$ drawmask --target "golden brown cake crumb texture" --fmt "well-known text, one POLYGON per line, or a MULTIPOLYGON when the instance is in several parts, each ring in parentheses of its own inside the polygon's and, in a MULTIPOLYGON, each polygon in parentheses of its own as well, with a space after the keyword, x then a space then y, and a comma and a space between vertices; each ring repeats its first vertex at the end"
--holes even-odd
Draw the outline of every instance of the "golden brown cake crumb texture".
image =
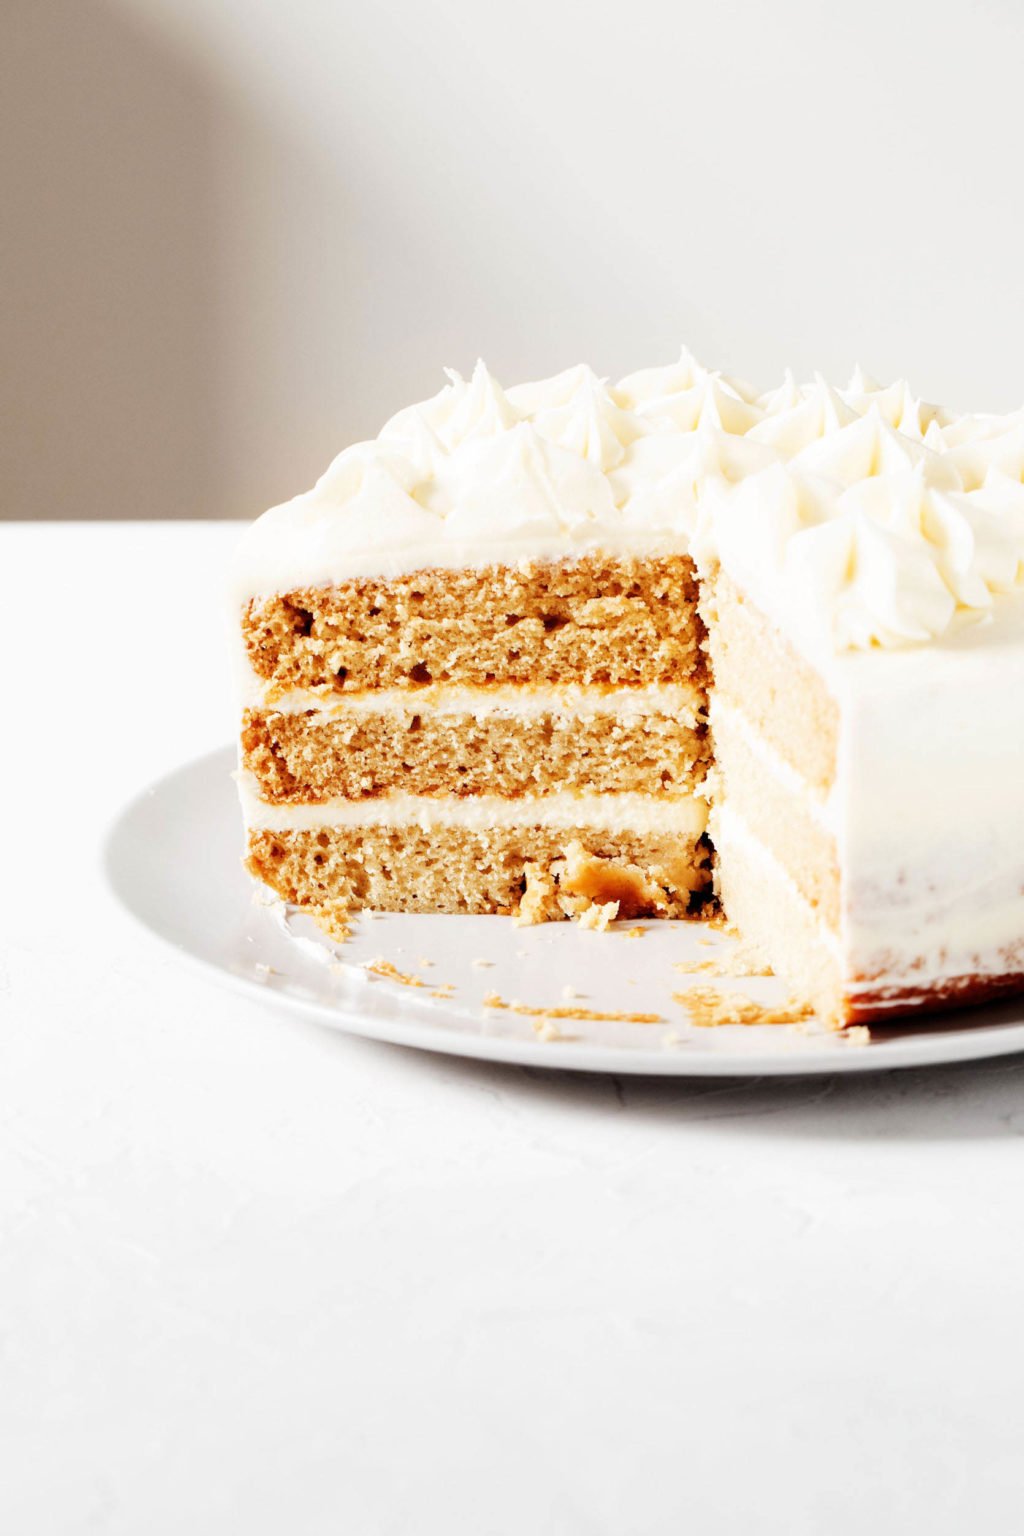
POLYGON ((688 790, 705 777, 708 751, 706 733, 665 714, 628 719, 604 713, 587 716, 548 714, 520 718, 404 712, 383 714, 345 713, 344 708, 334 717, 246 710, 242 730, 242 765, 258 779, 261 797, 271 803, 313 803, 331 798, 363 799, 395 792, 457 798, 485 794, 515 797, 576 788, 590 793, 623 791, 664 794, 688 790))
POLYGON ((685 1007, 693 1024, 703 1028, 721 1027, 732 1025, 752 1026, 757 1025, 793 1025, 812 1018, 813 1010, 809 1003, 800 998, 791 998, 780 1004, 763 1004, 745 995, 707 986, 696 986, 690 989, 673 994, 673 999, 685 1007))
POLYGON ((426 570, 389 580, 361 579, 250 601, 242 615, 242 634, 250 663, 258 677, 288 687, 332 686, 338 691, 386 687, 416 687, 433 681, 479 686, 497 682, 633 685, 683 679, 702 671, 701 625, 696 613, 696 574, 690 558, 681 555, 641 561, 590 556, 579 560, 473 570, 426 570))
POLYGON ((551 1006, 531 1006, 515 1001, 507 1002, 495 993, 488 993, 483 1000, 483 1005, 486 1009, 509 1012, 515 1015, 555 1021, 566 1020, 585 1022, 621 1022, 651 1024, 664 1022, 663 1017, 657 1013, 620 1011, 603 1011, 573 1007, 551 1006))
POLYGON ((649 867, 590 854, 578 839, 568 842, 563 856, 545 866, 531 862, 524 867, 525 888, 515 919, 523 927, 565 917, 579 917, 581 927, 606 930, 616 918, 668 914, 671 893, 682 881, 693 880, 693 871, 687 859, 681 869, 656 865, 649 867))
POLYGON ((350 938, 352 929, 351 913, 346 902, 334 900, 320 903, 310 908, 311 916, 323 933, 337 943, 344 943, 350 938))
POLYGON ((300 831, 250 831, 248 868, 288 902, 317 908, 330 901, 352 910, 515 914, 533 878, 532 921, 573 915, 614 901, 621 916, 659 915, 677 917, 690 916, 710 884, 710 851, 704 838, 675 836, 662 838, 607 833, 584 828, 576 835, 527 826, 513 831, 376 826, 300 831))

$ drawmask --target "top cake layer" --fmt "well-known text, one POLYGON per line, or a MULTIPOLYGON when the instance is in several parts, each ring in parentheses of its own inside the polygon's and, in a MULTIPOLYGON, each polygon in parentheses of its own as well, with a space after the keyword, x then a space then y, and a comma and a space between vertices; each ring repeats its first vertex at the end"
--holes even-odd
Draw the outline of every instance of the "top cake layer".
POLYGON ((311 491, 263 515, 243 540, 234 573, 238 601, 373 577, 387 580, 422 569, 472 569, 593 555, 660 557, 694 549, 701 561, 721 564, 804 651, 816 660, 847 651, 896 648, 935 640, 984 615, 1024 581, 1024 414, 958 417, 917 400, 903 382, 883 389, 857 373, 845 390, 787 380, 768 395, 700 367, 685 351, 676 365, 637 372, 611 387, 585 366, 505 392, 479 363, 468 383, 455 373, 440 394, 391 418, 376 440, 345 449, 311 491))

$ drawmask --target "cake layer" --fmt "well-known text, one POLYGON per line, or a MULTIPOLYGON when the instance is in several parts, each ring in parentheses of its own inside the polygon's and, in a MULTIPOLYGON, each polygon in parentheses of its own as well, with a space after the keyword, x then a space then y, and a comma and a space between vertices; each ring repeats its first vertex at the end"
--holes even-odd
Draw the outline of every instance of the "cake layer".
POLYGON ((776 973, 785 979, 796 997, 810 1005, 825 1023, 838 1028, 851 1021, 849 1004, 845 995, 838 939, 801 893, 785 868, 751 831, 733 807, 719 806, 714 814, 711 832, 718 857, 716 883, 719 897, 732 925, 768 957, 776 973))
POLYGON ((838 757, 840 710, 818 673, 721 572, 712 583, 706 583, 701 605, 708 619, 708 645, 715 693, 739 703, 751 724, 774 750, 803 776, 811 788, 824 798, 834 781, 838 757))
POLYGON ((314 906, 335 901, 353 910, 478 914, 518 912, 531 878, 553 893, 563 891, 568 902, 618 902, 618 916, 658 915, 676 917, 690 916, 710 882, 709 850, 700 833, 664 836, 619 832, 583 825, 561 830, 537 825, 460 827, 455 825, 422 827, 409 823, 275 830, 250 829, 248 868, 288 902, 314 906))
POLYGON ((377 712, 340 710, 331 715, 245 711, 241 738, 243 767, 256 777, 264 800, 312 803, 333 797, 356 799, 385 795, 394 790, 426 796, 526 795, 572 789, 669 795, 702 782, 706 771, 706 732, 663 715, 542 713, 525 715, 419 712, 407 703, 406 709, 377 712))
POLYGON ((701 676, 703 628, 696 613, 696 575, 689 557, 681 554, 645 561, 593 555, 574 561, 469 570, 423 570, 386 581, 366 578, 249 601, 242 615, 242 635, 249 664, 258 677, 284 687, 335 687, 337 691, 392 687, 414 688, 434 681, 478 686, 496 683, 642 685, 701 676))
POLYGON ((840 872, 836 841, 829 823, 829 805, 752 727, 743 712, 716 693, 712 708, 715 761, 722 802, 735 808, 748 826, 757 827, 761 841, 791 876, 797 888, 833 931, 838 932, 840 920, 840 872))

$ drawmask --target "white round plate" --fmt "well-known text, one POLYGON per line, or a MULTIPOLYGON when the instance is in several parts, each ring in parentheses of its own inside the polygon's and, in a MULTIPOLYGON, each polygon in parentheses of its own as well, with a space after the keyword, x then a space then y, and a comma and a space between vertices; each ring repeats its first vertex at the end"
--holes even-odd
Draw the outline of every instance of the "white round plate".
POLYGON ((521 928, 504 918, 362 914, 344 945, 330 943, 305 916, 268 898, 241 867, 242 828, 232 775, 235 753, 227 748, 185 765, 149 788, 126 808, 110 832, 106 849, 107 872, 117 896, 146 928, 212 977, 325 1025, 400 1045, 523 1065, 575 1070, 686 1076, 830 1073, 922 1066, 1024 1051, 1024 1000, 917 1021, 907 1027, 848 1039, 809 1025, 696 1027, 679 997, 695 984, 739 991, 767 1006, 782 1000, 781 984, 773 979, 679 972, 678 966, 722 959, 732 941, 704 923, 622 923, 601 934, 567 923, 521 928), (572 1018, 572 1013, 650 1015, 650 1020, 572 1018))

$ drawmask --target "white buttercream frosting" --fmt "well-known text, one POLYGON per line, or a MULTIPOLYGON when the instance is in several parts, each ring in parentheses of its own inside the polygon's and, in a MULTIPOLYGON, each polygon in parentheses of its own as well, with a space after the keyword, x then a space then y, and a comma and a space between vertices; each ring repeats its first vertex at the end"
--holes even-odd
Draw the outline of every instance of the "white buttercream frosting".
POLYGON ((914 394, 907 380, 901 379, 888 386, 882 386, 867 376, 858 368, 847 387, 841 394, 847 405, 860 415, 871 409, 877 410, 890 425, 906 435, 923 440, 932 424, 938 431, 953 418, 940 406, 922 400, 914 394))
POLYGON ((391 417, 376 439, 341 452, 311 491, 263 515, 244 539, 234 573, 237 600, 362 576, 390 576, 424 567, 456 568, 576 557, 593 552, 647 555, 692 549, 705 562, 719 561, 802 647, 819 652, 923 644, 982 614, 1023 579, 1024 415, 957 417, 918 400, 904 380, 883 388, 858 370, 845 389, 835 390, 820 376, 801 386, 791 375, 767 395, 701 365, 685 350, 676 363, 633 373, 611 385, 584 365, 505 391, 480 361, 468 380, 453 371, 440 393, 391 417))
POLYGON ((776 448, 785 458, 794 455, 816 441, 838 431, 858 420, 858 413, 818 375, 812 386, 800 389, 790 374, 781 389, 761 402, 764 412, 762 420, 752 427, 749 434, 752 439, 776 448))
POLYGON ((577 721, 609 716, 622 720, 638 721, 652 715, 670 718, 696 729, 704 720, 704 690, 695 683, 686 681, 639 686, 616 687, 576 684, 549 686, 515 684, 482 686, 433 684, 415 688, 376 688, 340 694, 331 686, 283 689, 250 673, 241 675, 241 707, 285 714, 315 715, 324 720, 351 719, 353 715, 390 715, 408 719, 423 712, 450 717, 536 719, 547 716, 577 721))
POLYGON ((708 823, 708 804, 696 795, 652 795, 634 792, 606 793, 579 793, 568 791, 512 798, 487 795, 433 797, 400 793, 361 800, 338 799, 309 804, 294 803, 272 804, 261 799, 258 782, 245 770, 236 775, 246 824, 251 830, 304 831, 327 827, 416 826, 425 829, 455 827, 484 831, 501 828, 535 827, 568 831, 598 827, 610 832, 653 836, 680 835, 701 836, 708 823))
POLYGON ((967 493, 951 459, 894 430, 873 407, 868 415, 806 446, 789 461, 751 475, 726 492, 720 485, 709 487, 702 502, 704 521, 695 549, 708 563, 717 560, 758 605, 813 657, 832 651, 900 646, 934 640, 957 624, 985 615, 999 596, 1013 591, 1024 579, 1024 484, 992 468, 980 487, 967 493))

